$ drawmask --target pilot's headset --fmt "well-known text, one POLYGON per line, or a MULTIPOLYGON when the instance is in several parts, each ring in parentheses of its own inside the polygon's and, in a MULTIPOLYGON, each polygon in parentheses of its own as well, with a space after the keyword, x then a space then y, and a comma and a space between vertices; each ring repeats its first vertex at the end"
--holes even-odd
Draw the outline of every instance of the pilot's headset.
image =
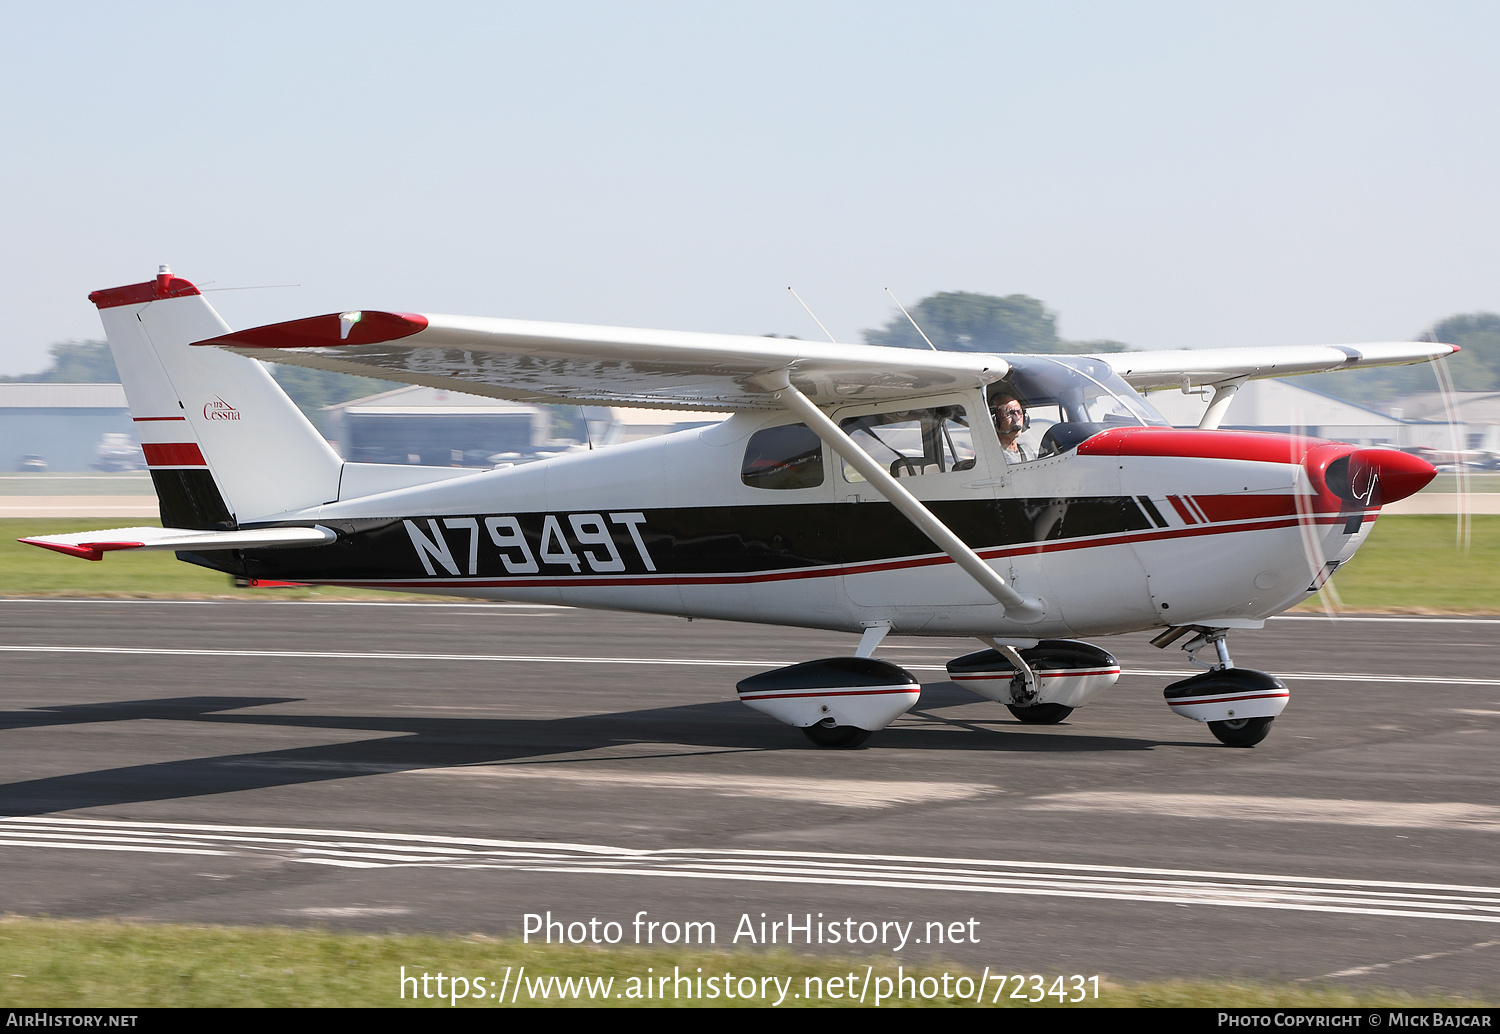
POLYGON ((1031 416, 1030 409, 1025 404, 1023 397, 1015 390, 1003 387, 994 392, 990 400, 990 408, 993 417, 996 402, 1002 397, 1015 400, 1022 405, 1023 419, 1019 434, 1027 432, 1031 429, 1031 416))

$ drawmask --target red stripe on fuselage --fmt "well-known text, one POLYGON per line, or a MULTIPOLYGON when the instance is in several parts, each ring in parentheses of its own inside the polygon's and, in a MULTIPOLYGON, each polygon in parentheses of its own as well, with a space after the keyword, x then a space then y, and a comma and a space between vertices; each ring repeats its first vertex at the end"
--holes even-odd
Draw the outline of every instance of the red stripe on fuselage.
MULTIPOLYGON (((672 586, 745 584, 866 574, 952 564, 951 557, 942 554, 856 564, 829 564, 814 568, 747 574, 590 576, 581 577, 481 578, 459 576, 441 579, 407 580, 308 580, 309 584, 320 584, 413 591, 436 587, 455 588, 543 588, 672 586)), ((1146 531, 1086 539, 1049 541, 1014 547, 977 549, 979 557, 989 560, 1021 555, 1105 547, 1157 540, 1289 528, 1306 522, 1295 519, 1146 531)), ((1332 514, 1308 518, 1311 523, 1326 525, 1343 524, 1349 515, 1332 514)), ((1369 511, 1363 515, 1364 522, 1373 522, 1378 514, 1369 511)))
POLYGON ((167 466, 174 467, 190 466, 207 467, 206 462, 197 443, 143 443, 142 448, 148 466, 155 467, 167 466))
MULTIPOLYGON (((1224 522, 1292 516, 1299 512, 1297 496, 1285 495, 1240 495, 1201 495, 1193 497, 1199 508, 1212 522, 1224 522)), ((1303 497, 1306 505, 1316 505, 1316 500, 1310 497, 1303 497)))
POLYGON ((1179 496, 1174 495, 1166 497, 1185 524, 1195 524, 1200 523, 1197 517, 1194 516, 1179 496))

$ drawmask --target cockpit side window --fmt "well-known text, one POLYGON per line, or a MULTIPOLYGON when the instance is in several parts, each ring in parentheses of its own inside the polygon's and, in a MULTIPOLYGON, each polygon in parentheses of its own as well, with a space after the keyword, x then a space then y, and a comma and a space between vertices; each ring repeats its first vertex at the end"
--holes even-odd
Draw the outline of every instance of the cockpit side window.
POLYGON ((823 444, 816 434, 804 424, 799 423, 762 429, 750 437, 742 462, 741 477, 743 483, 754 488, 784 490, 819 487, 824 481, 823 444))
MULTIPOLYGON (((898 478, 931 475, 971 469, 975 464, 975 451, 968 417, 962 405, 917 410, 905 410, 866 414, 841 420, 840 426, 861 448, 898 478)), ((865 478, 844 461, 843 472, 846 482, 861 482, 865 478)))

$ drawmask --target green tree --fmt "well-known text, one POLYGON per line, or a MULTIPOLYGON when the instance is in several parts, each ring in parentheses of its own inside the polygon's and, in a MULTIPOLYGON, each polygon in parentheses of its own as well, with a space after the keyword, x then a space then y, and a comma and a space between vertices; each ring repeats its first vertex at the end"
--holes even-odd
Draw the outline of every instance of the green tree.
MULTIPOLYGON (((1004 353, 1112 352, 1125 350, 1126 344, 1112 341, 1067 342, 1057 337, 1056 315, 1046 309, 1040 300, 1019 294, 1002 297, 972 292, 941 292, 920 300, 910 311, 916 322, 939 349, 1004 353)), ((866 343, 911 348, 928 347, 904 315, 897 312, 883 328, 862 331, 866 343)))
POLYGON ((1429 340, 1459 345, 1463 350, 1448 360, 1455 385, 1459 390, 1500 390, 1500 314, 1480 312, 1472 314, 1452 316, 1438 323, 1424 336, 1429 340))
MULTIPOLYGON (((1417 339, 1458 345, 1462 350, 1446 360, 1456 389, 1463 391, 1500 391, 1500 314, 1481 312, 1447 317, 1421 334, 1417 339)), ((1333 372, 1298 378, 1296 383, 1338 398, 1383 410, 1385 403, 1402 396, 1436 390, 1438 383, 1432 366, 1424 364, 1333 372)))
POLYGON ((0 381, 17 382, 84 383, 117 383, 119 379, 108 345, 102 341, 81 341, 72 340, 54 344, 48 349, 53 361, 48 368, 39 373, 0 377, 0 381))

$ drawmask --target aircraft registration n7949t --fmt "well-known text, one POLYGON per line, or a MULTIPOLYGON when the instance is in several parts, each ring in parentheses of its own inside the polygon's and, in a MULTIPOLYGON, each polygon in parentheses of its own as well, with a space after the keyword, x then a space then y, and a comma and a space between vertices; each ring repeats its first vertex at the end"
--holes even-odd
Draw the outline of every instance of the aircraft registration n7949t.
POLYGON ((1199 673, 1165 687, 1167 705, 1234 747, 1259 743, 1290 696, 1280 678, 1233 665, 1225 637, 1303 601, 1362 544, 1382 505, 1419 491, 1436 473, 1425 461, 1395 450, 1217 428, 1235 391, 1249 378, 1441 359, 1456 346, 1415 342, 1076 355, 994 355, 354 309, 233 333, 193 285, 163 269, 153 281, 94 292, 159 500, 163 525, 22 540, 96 561, 113 549, 174 550, 180 559, 242 577, 793 625, 851 633, 851 655, 799 663, 739 682, 739 699, 828 747, 854 747, 914 705, 921 689, 912 674, 875 655, 885 635, 975 637, 985 648, 949 662, 949 677, 1033 723, 1057 723, 1119 677, 1114 657, 1080 638, 1156 629, 1160 647, 1179 640, 1199 673), (255 359, 351 373, 527 402, 652 407, 732 414, 720 423, 631 443, 488 470, 343 461, 255 359), (1166 386, 1200 386, 1214 394, 1197 429, 1171 428, 1139 391, 1166 386))

